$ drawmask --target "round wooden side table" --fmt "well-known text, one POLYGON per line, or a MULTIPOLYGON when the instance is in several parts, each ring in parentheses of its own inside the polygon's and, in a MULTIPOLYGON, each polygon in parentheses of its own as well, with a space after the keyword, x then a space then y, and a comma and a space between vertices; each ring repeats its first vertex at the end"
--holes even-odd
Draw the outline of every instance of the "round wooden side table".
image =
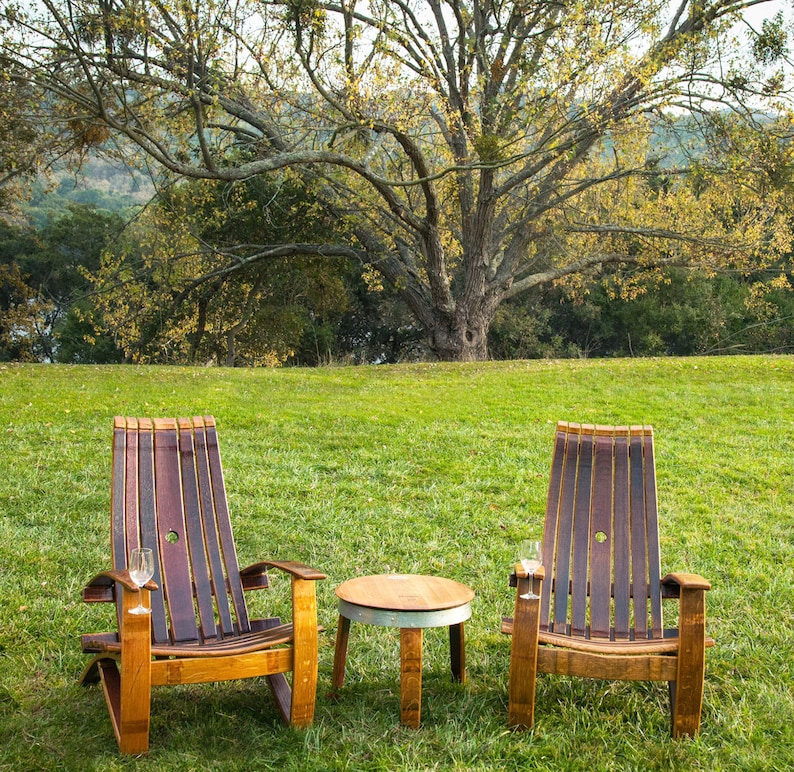
POLYGON ((469 587, 453 580, 434 576, 387 574, 357 577, 342 583, 335 591, 338 598, 339 614, 332 681, 334 688, 340 688, 344 681, 350 621, 400 628, 401 686, 401 723, 414 728, 419 727, 421 715, 422 661, 423 628, 449 626, 451 665, 453 679, 465 683, 465 651, 464 622, 471 617, 471 602, 475 595, 469 587))

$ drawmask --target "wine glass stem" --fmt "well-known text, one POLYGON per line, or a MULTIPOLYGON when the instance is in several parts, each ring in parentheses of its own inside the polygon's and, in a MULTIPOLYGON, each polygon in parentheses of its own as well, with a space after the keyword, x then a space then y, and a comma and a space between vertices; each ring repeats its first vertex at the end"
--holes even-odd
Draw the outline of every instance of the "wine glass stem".
POLYGON ((139 585, 139 596, 138 605, 131 609, 131 613, 138 614, 149 613, 150 609, 145 607, 143 604, 143 585, 139 585))
POLYGON ((526 593, 520 595, 520 598, 529 600, 532 599, 539 598, 540 596, 534 593, 533 588, 534 576, 534 572, 528 573, 527 577, 529 581, 528 589, 526 593))

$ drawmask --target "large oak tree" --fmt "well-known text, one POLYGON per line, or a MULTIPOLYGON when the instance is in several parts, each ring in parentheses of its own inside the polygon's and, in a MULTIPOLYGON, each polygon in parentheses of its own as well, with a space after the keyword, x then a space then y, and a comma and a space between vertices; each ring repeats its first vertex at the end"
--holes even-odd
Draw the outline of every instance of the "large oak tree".
POLYGON ((241 244, 225 253, 226 271, 277 255, 347 256, 363 261, 396 289, 427 334, 429 347, 438 358, 467 360, 487 357, 487 330, 501 301, 533 286, 577 276, 610 262, 652 268, 672 264, 736 268, 775 258, 789 249, 785 200, 789 162, 785 34, 778 20, 754 28, 740 23, 743 12, 765 0, 131 0, 40 0, 20 8, 3 0, 4 58, 19 65, 32 83, 47 90, 60 120, 87 144, 122 137, 172 175, 234 182, 265 174, 299 173, 316 194, 323 216, 333 218, 343 236, 329 243, 241 244))

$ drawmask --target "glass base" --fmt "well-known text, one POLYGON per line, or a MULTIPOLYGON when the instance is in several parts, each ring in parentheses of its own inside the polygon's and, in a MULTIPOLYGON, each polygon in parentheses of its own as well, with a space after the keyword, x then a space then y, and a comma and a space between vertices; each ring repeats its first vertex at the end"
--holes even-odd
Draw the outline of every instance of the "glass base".
POLYGON ((129 613, 138 615, 143 614, 151 614, 151 608, 146 608, 142 606, 134 607, 134 608, 130 609, 129 613))
POLYGON ((532 593, 525 593, 527 594, 523 594, 519 595, 519 597, 526 600, 539 599, 540 597, 539 595, 532 593))

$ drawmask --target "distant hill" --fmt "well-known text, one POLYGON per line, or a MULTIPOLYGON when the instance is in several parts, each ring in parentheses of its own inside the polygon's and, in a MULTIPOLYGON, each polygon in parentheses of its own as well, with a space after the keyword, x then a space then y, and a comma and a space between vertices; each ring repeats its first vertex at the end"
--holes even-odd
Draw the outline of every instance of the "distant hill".
POLYGON ((154 196, 154 188, 149 178, 139 171, 98 158, 89 158, 78 170, 65 169, 54 172, 50 180, 34 183, 32 198, 22 208, 33 226, 39 228, 65 210, 70 203, 88 204, 104 211, 124 214, 144 205, 154 196))

